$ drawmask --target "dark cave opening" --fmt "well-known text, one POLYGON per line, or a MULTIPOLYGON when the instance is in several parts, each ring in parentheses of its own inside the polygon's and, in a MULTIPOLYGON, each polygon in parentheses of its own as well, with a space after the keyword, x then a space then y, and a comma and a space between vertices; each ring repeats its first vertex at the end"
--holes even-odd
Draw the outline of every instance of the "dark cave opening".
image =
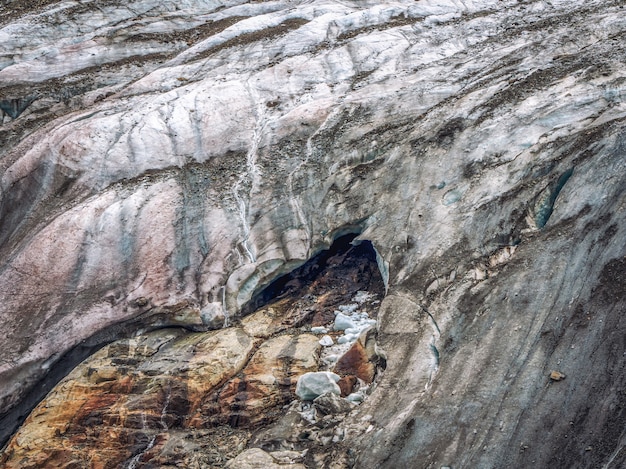
POLYGON ((367 291, 382 297, 384 293, 384 283, 378 267, 374 246, 370 241, 364 240, 353 243, 358 234, 350 233, 338 237, 328 249, 322 251, 294 270, 276 279, 255 295, 242 309, 242 315, 247 315, 277 300, 287 296, 296 297, 316 296, 325 295, 325 303, 328 308, 334 306, 360 290, 367 291))

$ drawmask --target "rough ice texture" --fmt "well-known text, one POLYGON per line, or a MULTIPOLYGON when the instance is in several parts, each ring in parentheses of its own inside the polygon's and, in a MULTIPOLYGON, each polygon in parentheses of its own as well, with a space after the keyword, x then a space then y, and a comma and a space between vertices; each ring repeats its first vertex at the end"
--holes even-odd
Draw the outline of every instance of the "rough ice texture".
POLYGON ((328 335, 324 335, 318 342, 323 346, 330 346, 334 344, 334 343, 333 339, 329 336, 328 335))
POLYGON ((332 393, 339 396, 342 393, 337 383, 341 377, 334 373, 322 371, 323 372, 309 372, 302 375, 298 378, 295 394, 301 399, 307 401, 313 400, 326 393, 332 393))
POLYGON ((4 333, 0 348, 0 413, 14 407, 55 366, 63 354, 94 335, 108 340, 128 329, 184 324, 195 329, 209 328, 213 317, 229 321, 260 288, 330 244, 335 236, 354 231, 374 243, 388 289, 377 328, 388 366, 379 386, 352 418, 345 448, 353 448, 357 467, 618 467, 626 465, 625 398, 626 144, 626 17, 622 0, 480 0, 243 2, 238 0, 183 2, 144 0, 95 2, 49 1, 0 5, 0 318, 4 333), (558 368, 568 379, 550 383, 548 373, 558 368))
POLYGON ((355 328, 355 324, 350 317, 342 313, 338 312, 335 318, 333 329, 336 331, 345 331, 351 328, 355 328))

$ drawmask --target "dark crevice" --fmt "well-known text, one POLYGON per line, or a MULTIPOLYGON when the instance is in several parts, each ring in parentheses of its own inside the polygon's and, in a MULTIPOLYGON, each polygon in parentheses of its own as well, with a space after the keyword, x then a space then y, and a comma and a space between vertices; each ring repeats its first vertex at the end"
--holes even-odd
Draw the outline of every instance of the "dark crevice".
POLYGON ((351 30, 348 30, 340 34, 337 38, 337 42, 345 42, 358 36, 368 34, 374 31, 384 31, 395 28, 406 26, 411 26, 424 21, 425 17, 414 17, 402 15, 395 16, 390 18, 383 23, 376 24, 359 27, 351 30))
POLYGON ((558 178, 559 179, 543 191, 535 205, 535 210, 534 217, 537 228, 541 229, 546 225, 553 212, 554 205, 559 194, 573 173, 574 169, 570 168, 558 178))
POLYGON ((260 41, 275 38, 288 33, 308 23, 310 21, 302 18, 290 18, 275 26, 269 27, 261 30, 243 33, 233 38, 229 39, 214 47, 198 53, 192 60, 196 61, 209 57, 222 50, 236 46, 240 47, 260 41))
POLYGON ((247 18, 247 16, 234 16, 215 21, 208 21, 203 24, 187 29, 155 33, 142 33, 132 34, 128 37, 128 41, 137 42, 157 41, 163 43, 174 43, 178 41, 185 42, 190 46, 210 37, 220 33, 229 27, 247 18))
POLYGON ((13 99, 6 99, 0 100, 0 109, 6 114, 13 119, 15 119, 37 98, 34 96, 26 96, 28 97, 13 99))

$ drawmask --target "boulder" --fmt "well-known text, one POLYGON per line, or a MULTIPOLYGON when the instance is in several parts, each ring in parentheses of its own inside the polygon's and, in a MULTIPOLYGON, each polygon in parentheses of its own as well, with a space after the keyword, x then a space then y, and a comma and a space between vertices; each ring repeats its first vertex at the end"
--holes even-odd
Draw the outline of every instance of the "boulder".
POLYGON ((296 395, 301 399, 307 401, 313 400, 325 393, 331 393, 339 396, 341 394, 341 390, 337 384, 341 377, 336 374, 329 372, 310 372, 304 374, 298 378, 296 389, 296 395))
POLYGON ((313 399, 313 403, 316 408, 324 414, 340 414, 348 412, 353 409, 350 402, 333 392, 327 392, 313 399))
POLYGON ((347 329, 355 328, 355 324, 353 320, 348 316, 343 313, 338 312, 335 318, 333 329, 336 331, 343 331, 347 329))
POLYGON ((286 452, 268 453, 258 448, 252 448, 245 451, 227 463, 225 469, 280 469, 284 468, 295 469, 307 469, 303 464, 293 463, 291 458, 286 456, 291 456, 299 453, 293 452, 286 452))

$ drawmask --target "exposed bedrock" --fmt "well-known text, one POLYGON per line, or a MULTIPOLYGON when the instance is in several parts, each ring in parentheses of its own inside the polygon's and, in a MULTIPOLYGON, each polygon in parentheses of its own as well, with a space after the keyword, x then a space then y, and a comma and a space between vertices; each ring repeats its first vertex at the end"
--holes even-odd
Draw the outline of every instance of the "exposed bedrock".
MULTIPOLYGON (((112 342, 79 364, 39 403, 9 442, 0 459, 2 468, 97 467, 101 468, 172 467, 219 468, 242 452, 253 437, 255 445, 271 451, 269 457, 276 456, 276 451, 289 450, 297 460, 327 453, 325 447, 335 434, 338 420, 372 392, 374 379, 385 365, 375 352, 375 331, 371 326, 361 334, 361 339, 345 344, 346 354, 333 363, 325 359, 340 346, 321 345, 319 328, 332 328, 336 308, 353 310, 375 318, 383 295, 383 283, 377 270, 373 249, 337 242, 331 251, 323 253, 278 282, 284 284, 273 289, 278 298, 227 328, 206 332, 192 332, 179 328, 166 328, 112 342), (315 382, 308 382, 309 403, 299 403, 296 397, 304 376, 332 376, 344 384, 342 389, 333 381, 337 395, 323 396, 315 382), (358 358, 353 349, 364 351, 358 358), (366 377, 361 370, 372 370, 366 377)), ((346 336, 343 331, 328 332, 338 341, 346 336)), ((271 467, 257 462, 257 467, 271 467)))
POLYGON ((126 334, 173 326, 200 332, 233 323, 272 281, 306 262, 346 233, 372 242, 387 291, 378 321, 378 344, 388 365, 374 393, 343 421, 346 437, 334 450, 338 460, 361 467, 619 467, 626 464, 625 364, 626 164, 626 19, 623 1, 371 1, 169 2, 115 0, 103 2, 29 2, 0 7, 0 317, 5 335, 0 345, 0 413, 10 412, 54 368, 65 353, 98 335, 104 343, 126 334), (565 374, 566 380, 549 380, 551 370, 565 374))

